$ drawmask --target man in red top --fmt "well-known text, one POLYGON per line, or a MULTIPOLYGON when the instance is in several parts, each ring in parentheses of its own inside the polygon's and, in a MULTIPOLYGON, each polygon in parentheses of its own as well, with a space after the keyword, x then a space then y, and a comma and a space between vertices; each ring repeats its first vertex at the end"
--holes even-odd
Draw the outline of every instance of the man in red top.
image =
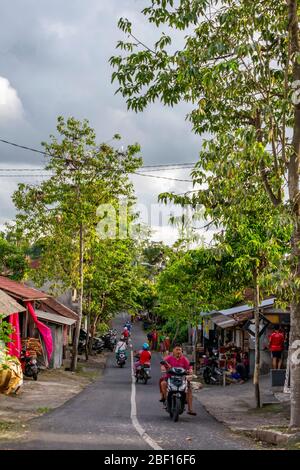
POLYGON ((280 331, 279 330, 279 326, 275 325, 274 329, 275 331, 271 334, 269 342, 269 350, 271 351, 272 357, 272 368, 275 369, 280 369, 282 365, 282 358, 284 347, 284 334, 280 331))
POLYGON ((124 329, 122 334, 124 337, 127 344, 128 342, 129 336, 129 332, 127 327, 124 327, 124 329))
MULTIPOLYGON (((171 367, 181 367, 185 369, 185 370, 189 372, 188 380, 192 377, 193 369, 190 365, 189 360, 183 355, 183 351, 181 345, 176 344, 173 349, 173 354, 166 357, 164 359, 169 365, 171 367)), ((161 378, 160 382, 161 402, 165 402, 167 397, 167 383, 168 373, 161 378)), ((196 413, 192 409, 192 391, 189 383, 187 391, 188 414, 196 416, 196 413)), ((162 372, 167 372, 164 366, 161 367, 162 372)))

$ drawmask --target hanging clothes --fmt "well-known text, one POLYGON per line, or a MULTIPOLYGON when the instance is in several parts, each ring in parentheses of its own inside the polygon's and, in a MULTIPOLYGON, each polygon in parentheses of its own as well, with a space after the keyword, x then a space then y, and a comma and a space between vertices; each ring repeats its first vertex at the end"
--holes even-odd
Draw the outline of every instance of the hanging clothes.
POLYGON ((8 343, 8 354, 11 356, 15 356, 19 358, 20 358, 21 352, 21 338, 20 334, 19 317, 19 313, 9 315, 8 320, 13 329, 13 331, 9 336, 11 340, 12 341, 8 343))
POLYGON ((45 346, 49 363, 50 361, 52 356, 53 348, 53 341, 51 331, 51 329, 45 325, 45 324, 38 320, 37 316, 35 312, 31 303, 26 301, 26 305, 28 309, 28 311, 32 317, 43 339, 45 346))

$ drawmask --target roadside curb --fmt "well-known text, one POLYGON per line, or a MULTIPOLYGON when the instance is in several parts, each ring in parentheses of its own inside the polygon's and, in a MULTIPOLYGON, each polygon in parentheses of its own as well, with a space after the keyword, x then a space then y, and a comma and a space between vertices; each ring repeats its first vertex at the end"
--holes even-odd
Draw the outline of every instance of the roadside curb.
POLYGON ((260 441, 273 445, 283 445, 294 444, 300 441, 300 432, 297 432, 290 434, 275 430, 260 428, 251 430, 247 429, 236 429, 235 433, 236 432, 240 432, 247 436, 260 441))
POLYGON ((225 421, 217 417, 212 411, 211 407, 207 407, 201 400, 198 396, 197 399, 208 414, 214 418, 218 422, 222 424, 228 428, 231 432, 242 435, 246 436, 254 440, 263 442, 267 444, 274 445, 287 445, 294 444, 300 441, 300 431, 298 432, 289 433, 267 427, 256 428, 252 429, 246 428, 242 428, 230 425, 225 421))

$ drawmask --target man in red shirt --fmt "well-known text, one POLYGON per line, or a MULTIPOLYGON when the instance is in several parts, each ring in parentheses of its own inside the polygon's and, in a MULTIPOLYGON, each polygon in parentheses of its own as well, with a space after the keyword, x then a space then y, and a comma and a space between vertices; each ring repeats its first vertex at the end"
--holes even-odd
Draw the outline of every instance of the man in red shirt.
POLYGON ((284 335, 279 329, 279 325, 275 325, 274 330, 269 339, 269 350, 271 351, 272 359, 272 368, 275 369, 280 369, 282 365, 282 358, 284 347, 284 335))
MULTIPOLYGON (((185 369, 185 370, 189 372, 188 380, 192 377, 193 369, 190 365, 189 361, 183 354, 182 345, 176 344, 173 349, 173 354, 166 357, 164 359, 169 365, 171 367, 181 367, 185 369)), ((161 402, 165 402, 167 397, 167 383, 168 373, 161 378, 160 382, 161 402)), ((195 416, 196 414, 192 409, 192 391, 189 383, 187 391, 188 414, 195 416)), ((162 372, 166 372, 166 369, 163 365, 161 368, 162 372)))

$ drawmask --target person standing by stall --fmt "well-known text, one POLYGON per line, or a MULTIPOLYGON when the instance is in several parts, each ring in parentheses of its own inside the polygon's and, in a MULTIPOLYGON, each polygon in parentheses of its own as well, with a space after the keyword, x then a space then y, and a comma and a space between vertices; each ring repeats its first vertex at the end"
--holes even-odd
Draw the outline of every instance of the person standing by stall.
POLYGON ((151 349, 154 351, 156 351, 158 346, 158 333, 155 327, 152 332, 152 342, 151 349))
POLYGON ((284 334, 280 330, 279 325, 275 325, 274 330, 270 337, 269 344, 269 349, 271 353, 272 357, 272 368, 275 369, 281 369, 282 363, 282 359, 284 347, 284 334))

